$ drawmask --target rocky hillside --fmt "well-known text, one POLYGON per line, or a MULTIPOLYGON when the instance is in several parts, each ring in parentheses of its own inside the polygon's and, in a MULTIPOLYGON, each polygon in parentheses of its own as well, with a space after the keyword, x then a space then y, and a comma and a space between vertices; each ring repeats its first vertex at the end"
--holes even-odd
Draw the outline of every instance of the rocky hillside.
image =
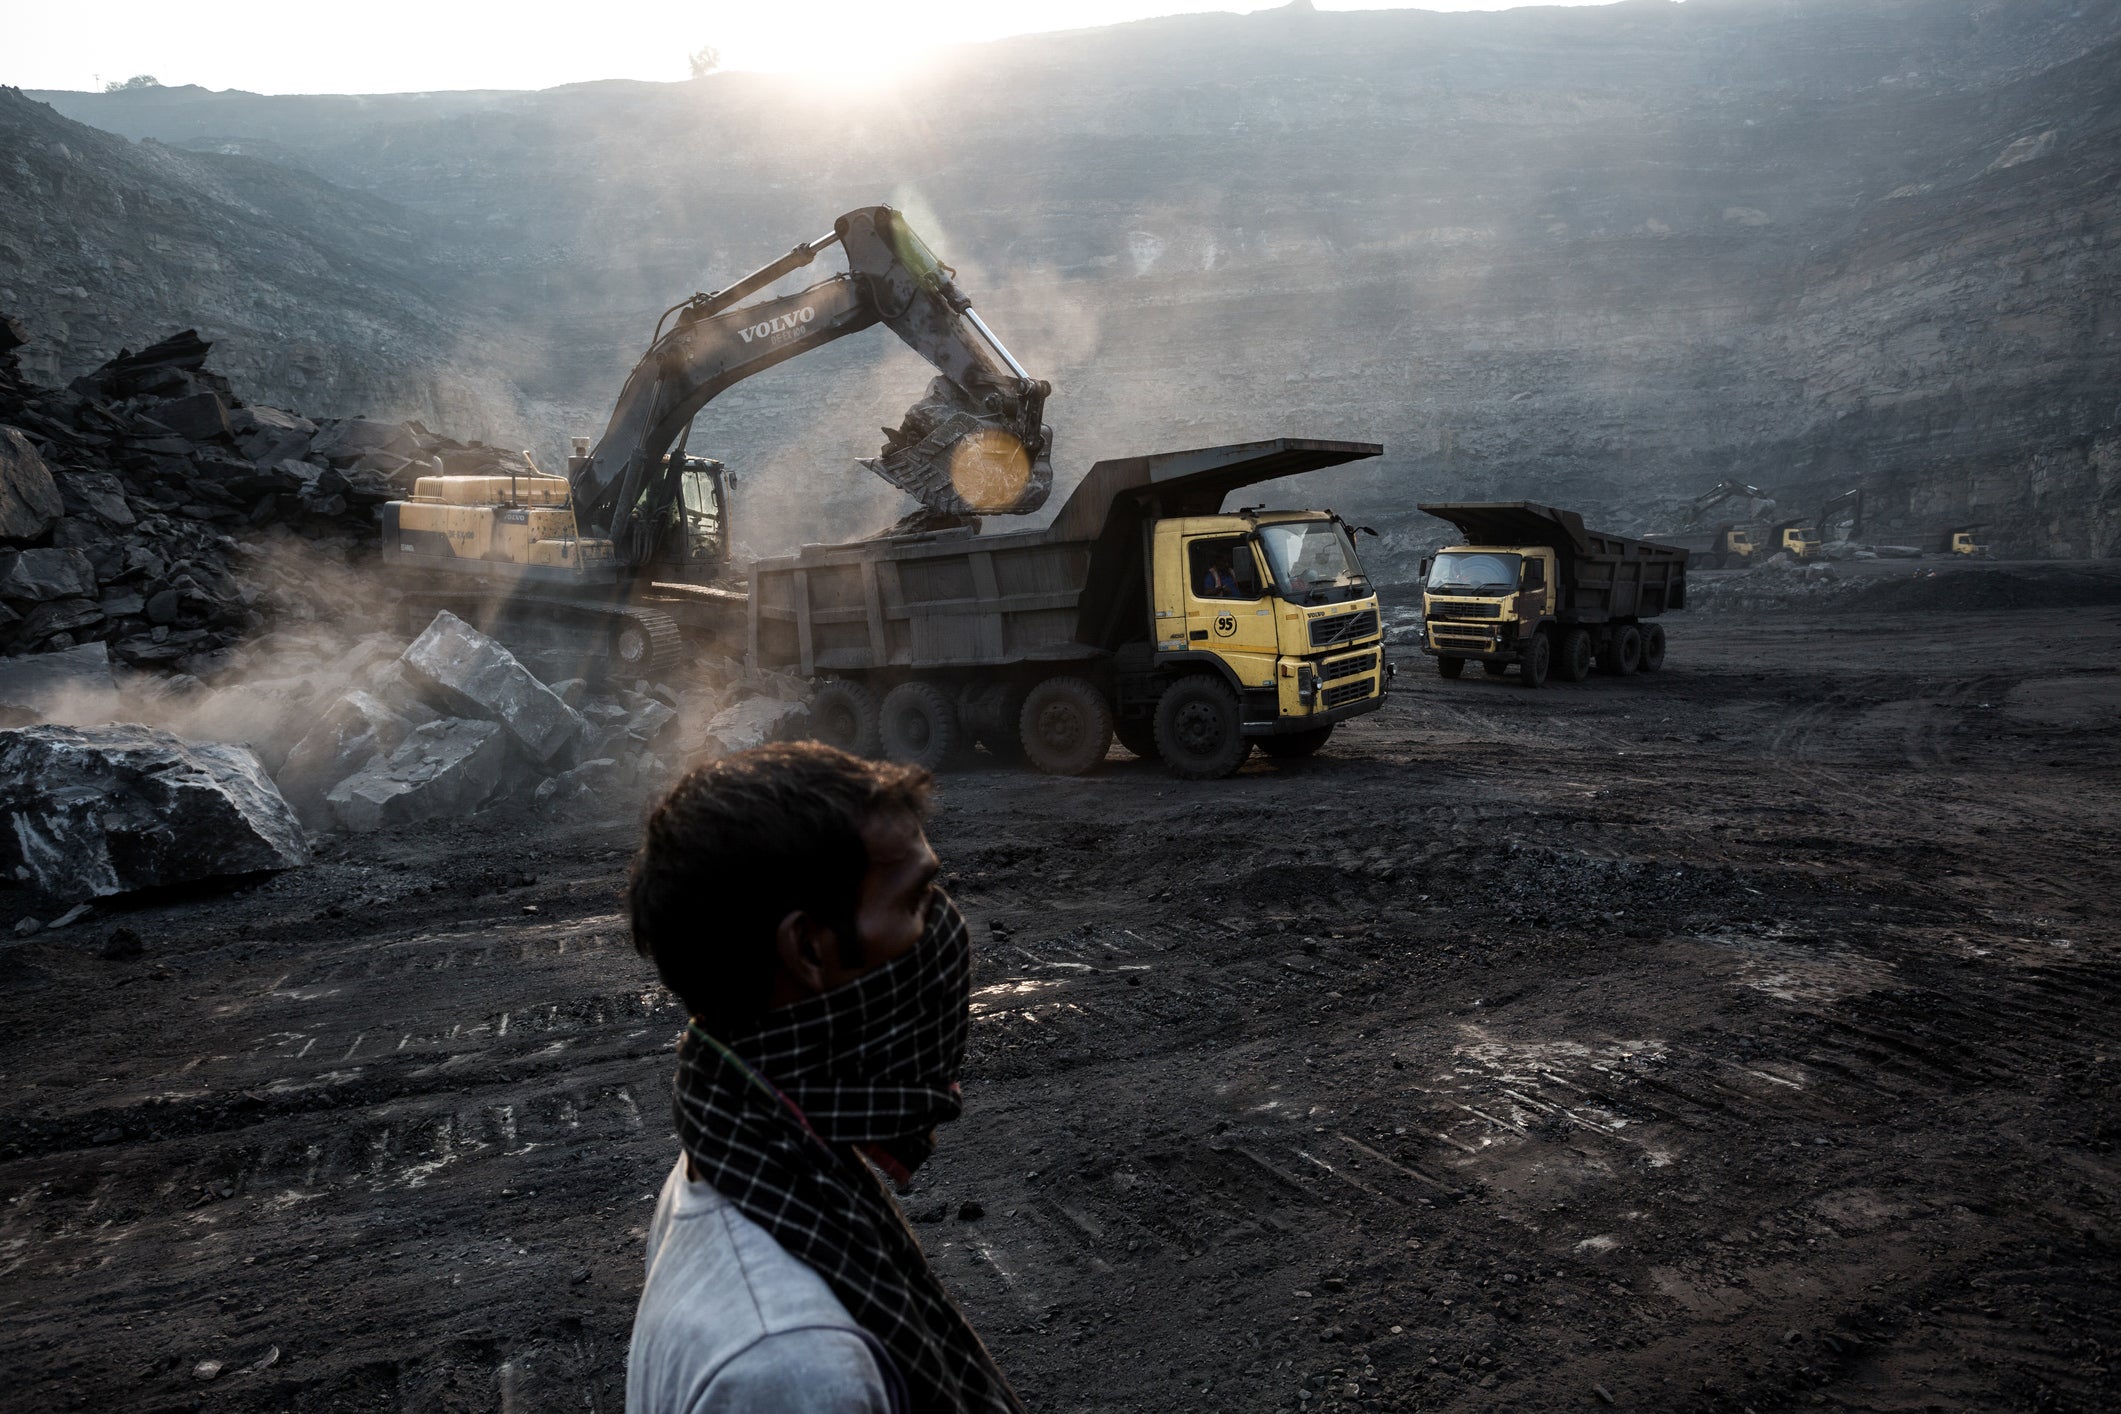
POLYGON ((154 141, 134 142, 66 118, 14 89, 0 88, 0 170, 6 170, 8 199, 0 202, 0 308, 22 316, 38 336, 20 355, 30 376, 57 383, 97 366, 124 347, 142 348, 175 327, 194 326, 221 348, 218 367, 260 396, 291 405, 346 410, 380 407, 478 433, 521 422, 512 392, 486 356, 494 337, 429 280, 436 225, 416 212, 293 166, 241 155, 183 150, 154 141))
MULTIPOLYGON (((432 292, 425 312, 478 309, 517 335, 484 366, 522 391, 538 447, 595 427, 659 309, 819 233, 840 209, 882 199, 914 211, 1019 356, 1052 380, 1062 480, 1100 455, 1284 432, 1375 437, 1389 456, 1305 493, 1391 520, 1419 497, 1537 495, 1581 504, 1627 528, 1657 528, 1677 497, 1732 475, 1770 487, 1792 508, 1859 483, 1871 490, 1874 534, 1911 539, 1944 523, 1984 521, 1999 548, 2029 553, 2121 553, 2121 437, 2111 391, 2121 370, 2120 5, 2110 0, 1636 0, 1614 6, 1445 15, 1409 11, 1192 16, 946 52, 880 89, 738 73, 685 84, 602 83, 527 93, 272 98, 186 89, 39 95, 73 118, 219 161, 303 176, 407 214, 371 260, 432 292)), ((745 467, 753 549, 880 524, 896 508, 849 464, 920 387, 920 368, 874 333, 755 381, 714 406, 692 444, 745 467)))

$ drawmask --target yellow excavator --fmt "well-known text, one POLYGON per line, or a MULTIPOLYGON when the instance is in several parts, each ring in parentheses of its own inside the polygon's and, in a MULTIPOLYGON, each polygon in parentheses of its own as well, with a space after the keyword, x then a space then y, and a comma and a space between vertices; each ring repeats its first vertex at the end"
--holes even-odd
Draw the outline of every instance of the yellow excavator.
POLYGON ((881 322, 936 367, 939 375, 865 467, 920 501, 922 524, 936 529, 992 514, 1029 514, 1044 504, 1051 487, 1051 430, 1041 421, 1050 384, 1032 378, 987 326, 944 265, 897 211, 880 205, 846 213, 823 238, 806 243, 716 292, 700 293, 666 310, 595 445, 577 437, 564 475, 443 475, 418 478, 411 497, 383 507, 382 548, 391 573, 405 582, 408 622, 444 608, 505 637, 511 629, 560 632, 579 644, 586 669, 642 677, 675 664, 688 633, 734 642, 744 633, 746 596, 732 572, 728 478, 720 462, 685 455, 694 416, 737 381, 881 322), (796 293, 751 299, 837 245, 848 269, 796 293))

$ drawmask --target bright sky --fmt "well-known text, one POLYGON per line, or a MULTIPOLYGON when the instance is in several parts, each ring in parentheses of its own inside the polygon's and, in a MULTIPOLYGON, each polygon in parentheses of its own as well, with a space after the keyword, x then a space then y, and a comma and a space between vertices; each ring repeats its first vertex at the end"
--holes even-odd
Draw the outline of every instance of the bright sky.
MULTIPOLYGON (((487 88, 534 89, 607 77, 670 81, 688 76, 687 55, 705 44, 719 47, 724 68, 801 72, 843 71, 874 66, 930 46, 1040 31, 1089 27, 1199 10, 1253 10, 1270 6, 1177 0, 1051 0, 1035 5, 1001 5, 989 0, 901 0, 897 4, 820 0, 678 3, 674 0, 526 0, 513 4, 473 4, 442 0, 370 0, 341 6, 305 0, 99 0, 92 4, 56 4, 43 0, 0 0, 0 83, 27 88, 92 89, 142 73, 168 83, 269 93, 348 93, 487 88)), ((1413 7, 1321 0, 1320 9, 1413 8, 1449 11, 1517 8, 1525 0, 1433 0, 1413 7)), ((1611 3, 1607 0, 1543 0, 1550 4, 1611 3)))

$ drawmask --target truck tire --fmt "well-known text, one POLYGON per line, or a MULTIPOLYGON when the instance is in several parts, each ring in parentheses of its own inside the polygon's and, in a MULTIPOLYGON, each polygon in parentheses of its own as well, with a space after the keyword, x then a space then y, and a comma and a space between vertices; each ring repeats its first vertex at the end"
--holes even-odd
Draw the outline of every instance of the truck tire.
POLYGON ((1124 748, 1139 759, 1152 760, 1157 756, 1154 719, 1150 717, 1118 718, 1114 723, 1114 734, 1124 748))
POLYGON ((831 679, 821 685, 813 695, 810 708, 811 732, 815 739, 858 756, 873 757, 881 753, 880 710, 877 695, 864 684, 848 679, 831 679))
POLYGON ((1660 670, 1664 663, 1666 648, 1666 634, 1662 626, 1654 623, 1642 629, 1640 669, 1646 672, 1654 672, 1660 670))
POLYGON ((1335 727, 1329 725, 1300 732, 1273 735, 1257 739, 1257 744, 1264 754, 1275 759, 1300 759, 1312 756, 1325 745, 1333 733, 1335 727))
POLYGON ((1611 629, 1606 649, 1599 655, 1601 669, 1610 676, 1620 677, 1630 676, 1640 667, 1642 643, 1640 634, 1634 625, 1624 624, 1611 629))
POLYGON ((935 773, 955 761, 964 737, 956 711, 947 694, 930 682, 908 681, 893 688, 883 700, 880 715, 881 753, 889 760, 918 766, 935 773))
POLYGON ((1455 680, 1461 676, 1465 661, 1462 657, 1439 656, 1437 660, 1438 675, 1446 679, 1455 680))
POLYGON ((1551 635, 1540 631, 1522 649, 1520 677, 1523 685, 1530 688, 1541 688, 1547 683, 1553 655, 1551 635))
POLYGON ((1506 674, 1509 664, 1504 661, 1485 658, 1482 662, 1482 668, 1485 675, 1491 678, 1500 678, 1506 674))
POLYGON ((1563 682, 1579 683, 1585 680, 1591 672, 1593 657, 1591 634, 1587 629, 1576 627, 1568 630, 1563 634, 1554 666, 1556 674, 1563 682))
POLYGON ((1187 780, 1223 779, 1235 772, 1249 755, 1252 742, 1242 734, 1240 699, 1221 679, 1204 674, 1193 674, 1175 681, 1159 699, 1155 719, 1157 750, 1171 773, 1187 780))
POLYGON ((1103 695, 1093 684, 1079 677, 1062 676, 1045 679, 1029 690, 1019 716, 1019 736, 1026 759, 1040 772, 1057 775, 1083 775, 1096 768, 1105 758, 1113 737, 1112 715, 1103 695))

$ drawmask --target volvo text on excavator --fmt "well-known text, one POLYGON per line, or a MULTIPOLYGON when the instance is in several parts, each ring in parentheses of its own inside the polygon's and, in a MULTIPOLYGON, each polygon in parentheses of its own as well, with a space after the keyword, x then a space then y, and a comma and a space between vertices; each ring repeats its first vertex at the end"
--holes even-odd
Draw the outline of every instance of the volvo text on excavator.
POLYGON ((684 454, 694 418, 706 404, 737 381, 881 322, 938 369, 938 375, 876 456, 860 463, 919 501, 930 524, 951 524, 982 515, 1027 514, 1042 506, 1051 488, 1051 432, 1041 419, 1050 384, 1032 378, 989 329, 941 262, 895 209, 878 206, 849 211, 824 238, 803 244, 723 289, 694 296, 666 311, 595 446, 577 438, 566 475, 419 477, 411 498, 384 506, 381 541, 392 573, 417 581, 406 594, 408 619, 445 607, 493 631, 558 632, 581 644, 586 667, 641 676, 676 662, 686 631, 733 638, 743 631, 745 597, 731 573, 728 480, 720 463, 684 454), (838 245, 848 269, 795 293, 748 300, 838 245))

